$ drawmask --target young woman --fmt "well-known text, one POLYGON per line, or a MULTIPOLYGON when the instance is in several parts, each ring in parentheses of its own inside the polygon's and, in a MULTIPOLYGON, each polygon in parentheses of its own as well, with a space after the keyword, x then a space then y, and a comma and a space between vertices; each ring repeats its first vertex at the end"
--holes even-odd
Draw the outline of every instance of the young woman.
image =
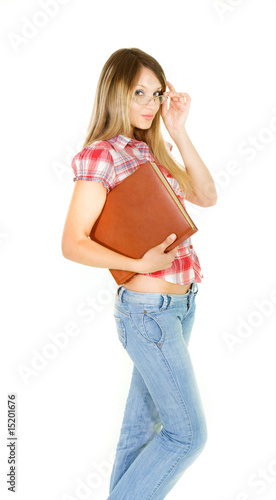
POLYGON ((164 252, 176 236, 170 235, 162 242, 149 250, 139 259, 128 258, 91 240, 88 236, 104 205, 107 195, 114 187, 148 160, 156 162, 183 204, 185 199, 199 206, 207 207, 216 204, 217 194, 212 177, 190 141, 185 128, 191 100, 188 94, 176 92, 172 84, 167 81, 160 65, 153 57, 136 48, 116 50, 103 67, 98 83, 93 111, 83 149, 74 157, 72 163, 75 185, 65 224, 62 240, 62 251, 65 258, 89 266, 135 271, 135 277, 118 287, 114 306, 114 317, 119 340, 133 362, 133 372, 111 477, 108 500, 162 500, 188 467, 198 457, 205 445, 207 437, 206 420, 188 349, 189 340, 195 317, 197 286, 202 277, 199 260, 189 238, 168 253, 164 252), (184 167, 170 154, 172 146, 163 139, 160 129, 161 118, 183 159, 184 167))

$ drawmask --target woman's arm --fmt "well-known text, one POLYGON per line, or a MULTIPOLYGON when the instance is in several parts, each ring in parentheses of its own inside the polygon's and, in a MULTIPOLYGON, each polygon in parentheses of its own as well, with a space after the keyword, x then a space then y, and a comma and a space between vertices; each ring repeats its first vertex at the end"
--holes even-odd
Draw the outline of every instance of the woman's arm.
POLYGON ((190 202, 199 206, 206 207, 215 205, 217 201, 217 194, 215 185, 212 177, 208 169, 200 157, 193 145, 185 129, 182 129, 180 133, 174 135, 174 141, 178 148, 181 155, 187 172, 190 176, 194 184, 194 193, 187 193, 186 199, 190 202))
POLYGON ((178 246, 169 252, 165 253, 166 247, 170 245, 173 241, 168 238, 163 242, 152 249, 148 250, 141 259, 135 259, 124 256, 101 245, 88 238, 92 228, 103 208, 107 195, 107 191, 102 182, 81 180, 76 180, 73 193, 69 207, 62 236, 62 253, 65 258, 88 266, 113 269, 128 270, 137 273, 150 273, 159 270, 166 269, 170 267, 178 250, 178 246))
POLYGON ((137 260, 126 257, 118 253, 108 249, 88 238, 92 229, 93 225, 102 211, 106 198, 107 191, 102 182, 97 182, 82 180, 77 180, 75 184, 73 193, 66 219, 62 237, 62 253, 64 257, 75 262, 94 267, 109 268, 133 271, 138 272, 137 260))
POLYGON ((187 193, 187 200, 199 206, 206 207, 214 205, 217 201, 217 194, 215 185, 209 170, 203 162, 190 140, 186 131, 185 125, 189 111, 191 102, 190 96, 186 93, 181 93, 177 92, 171 83, 167 81, 169 91, 163 93, 170 98, 170 106, 168 107, 165 101, 162 106, 162 117, 165 125, 173 140, 178 148, 183 160, 187 172, 190 176, 194 184, 194 193, 187 193))

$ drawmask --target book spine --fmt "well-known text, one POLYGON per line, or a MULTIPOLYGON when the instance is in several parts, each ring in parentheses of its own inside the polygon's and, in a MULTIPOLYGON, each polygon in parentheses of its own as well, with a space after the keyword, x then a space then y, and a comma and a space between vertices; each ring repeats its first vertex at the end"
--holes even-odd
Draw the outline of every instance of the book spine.
POLYGON ((194 223, 189 215, 186 210, 180 202, 178 198, 167 179, 166 178, 159 168, 154 162, 150 162, 155 171, 166 188, 169 192, 172 198, 173 199, 191 227, 196 228, 195 224, 194 223))

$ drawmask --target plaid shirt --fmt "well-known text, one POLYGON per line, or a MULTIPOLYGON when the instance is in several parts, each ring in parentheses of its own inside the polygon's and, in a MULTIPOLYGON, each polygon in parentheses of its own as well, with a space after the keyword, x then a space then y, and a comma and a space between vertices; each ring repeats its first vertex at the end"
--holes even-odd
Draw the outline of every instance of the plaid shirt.
MULTIPOLYGON (((118 135, 109 140, 101 141, 96 141, 82 150, 74 156, 71 165, 75 175, 74 182, 79 179, 102 182, 107 189, 107 193, 111 190, 125 178, 136 170, 142 162, 151 161, 156 163, 166 177, 185 209, 184 199, 185 195, 180 190, 178 182, 154 159, 146 143, 132 139, 122 135, 118 135)), ((170 268, 150 273, 143 273, 144 275, 162 279, 169 282, 182 285, 194 282, 201 282, 202 275, 199 260, 191 242, 191 237, 179 245, 177 253, 173 262, 170 268)), ((170 152, 173 146, 167 142, 170 152)))

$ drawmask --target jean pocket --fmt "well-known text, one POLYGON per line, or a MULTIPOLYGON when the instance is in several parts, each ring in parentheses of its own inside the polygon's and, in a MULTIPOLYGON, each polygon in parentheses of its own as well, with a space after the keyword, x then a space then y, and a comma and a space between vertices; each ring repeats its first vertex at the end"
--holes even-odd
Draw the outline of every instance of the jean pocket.
POLYGON ((153 342, 159 346, 162 346, 164 342, 165 338, 165 331, 159 319, 152 314, 148 312, 144 312, 143 315, 143 328, 146 338, 152 342, 153 342))
POLYGON ((126 348, 127 340, 127 338, 125 326, 122 320, 119 316, 115 315, 114 316, 117 332, 119 340, 124 348, 126 348))

